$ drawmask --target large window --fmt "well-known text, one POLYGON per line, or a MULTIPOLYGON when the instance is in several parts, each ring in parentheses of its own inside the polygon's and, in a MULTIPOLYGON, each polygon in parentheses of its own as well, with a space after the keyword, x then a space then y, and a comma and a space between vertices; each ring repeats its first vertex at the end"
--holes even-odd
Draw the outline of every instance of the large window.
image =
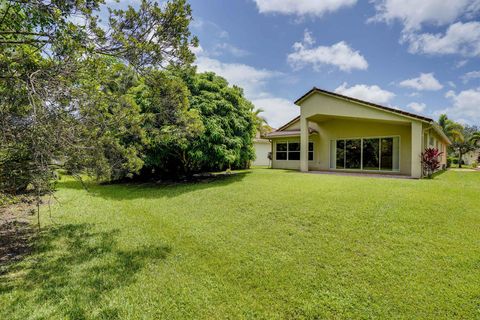
POLYGON ((300 143, 298 142, 288 142, 288 160, 300 160, 300 143))
POLYGON ((361 169, 361 139, 355 139, 353 140, 346 140, 345 143, 345 168, 348 169, 361 169))
POLYGON ((399 171, 399 137, 384 137, 382 138, 368 138, 352 139, 332 140, 331 144, 331 162, 330 167, 333 169, 353 169, 360 170, 383 171, 399 171))
POLYGON ((345 168, 345 140, 337 140, 336 143, 336 167, 337 169, 341 169, 345 168))
POLYGON ((287 155, 288 145, 285 141, 285 143, 276 143, 276 160, 287 160, 287 155))
POLYGON ((363 139, 363 169, 366 170, 379 170, 380 161, 379 154, 380 143, 379 139, 363 139))
MULTIPOLYGON (((297 141, 290 142, 276 142, 276 160, 300 160, 300 143, 297 141)), ((314 146, 313 142, 309 142, 308 147, 308 160, 313 162, 314 146)))

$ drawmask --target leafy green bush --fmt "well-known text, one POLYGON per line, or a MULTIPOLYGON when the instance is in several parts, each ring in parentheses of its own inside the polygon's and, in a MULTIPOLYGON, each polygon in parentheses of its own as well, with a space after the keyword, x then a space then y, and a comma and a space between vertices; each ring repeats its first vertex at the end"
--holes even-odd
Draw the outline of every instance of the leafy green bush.
POLYGON ((185 177, 199 172, 218 171, 229 169, 246 168, 254 157, 253 140, 255 132, 255 119, 253 111, 254 107, 243 95, 243 90, 235 86, 230 86, 226 80, 212 73, 206 73, 198 74, 189 70, 183 73, 176 72, 179 78, 173 74, 159 72, 147 77, 146 83, 148 87, 142 95, 141 102, 145 119, 144 127, 147 133, 147 143, 145 155, 145 164, 141 172, 142 177, 175 178, 185 177))
POLYGON ((446 164, 447 168, 450 168, 455 159, 452 157, 447 157, 446 164))

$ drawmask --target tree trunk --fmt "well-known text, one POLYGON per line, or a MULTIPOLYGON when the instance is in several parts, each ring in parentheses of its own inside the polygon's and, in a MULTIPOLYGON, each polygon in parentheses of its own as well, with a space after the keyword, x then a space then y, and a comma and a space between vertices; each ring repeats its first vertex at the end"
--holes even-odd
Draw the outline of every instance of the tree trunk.
POLYGON ((460 151, 459 153, 458 164, 459 168, 462 168, 462 157, 463 155, 460 151))

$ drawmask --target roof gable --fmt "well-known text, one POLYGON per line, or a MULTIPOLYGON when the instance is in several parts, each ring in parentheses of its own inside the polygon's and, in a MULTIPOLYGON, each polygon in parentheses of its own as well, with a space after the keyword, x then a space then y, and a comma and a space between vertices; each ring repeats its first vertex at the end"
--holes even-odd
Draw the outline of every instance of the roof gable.
POLYGON ((409 118, 411 118, 422 121, 427 122, 434 122, 434 120, 430 118, 401 110, 387 107, 366 101, 346 96, 336 93, 314 87, 309 91, 301 97, 294 102, 296 105, 300 105, 304 100, 308 99, 311 95, 316 93, 329 96, 335 98, 353 102, 360 105, 369 107, 395 114, 409 118))

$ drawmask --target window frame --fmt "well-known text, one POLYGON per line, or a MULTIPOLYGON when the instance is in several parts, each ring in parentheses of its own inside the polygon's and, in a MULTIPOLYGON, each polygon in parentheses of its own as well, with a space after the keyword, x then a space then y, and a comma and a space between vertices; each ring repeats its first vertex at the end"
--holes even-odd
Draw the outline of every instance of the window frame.
MULTIPOLYGON (((300 140, 281 140, 275 142, 275 161, 300 161, 300 159, 290 159, 290 153, 297 153, 301 154, 301 145, 300 146, 300 150, 298 151, 290 151, 290 143, 301 144, 300 140), (277 145, 279 144, 287 144, 287 150, 285 151, 277 151, 277 145), (277 156, 277 152, 287 153, 286 154, 286 159, 278 159, 277 156)), ((315 145, 314 141, 310 140, 308 142, 308 160, 306 161, 314 161, 314 157, 315 145), (312 151, 310 151, 310 144, 312 144, 312 151), (312 160, 310 160, 310 153, 312 157, 312 160)))
MULTIPOLYGON (((386 136, 367 136, 342 138, 330 139, 329 157, 330 161, 330 170, 347 171, 359 171, 376 173, 396 173, 401 172, 402 167, 401 164, 401 135, 388 135, 386 136), (379 170, 369 170, 363 169, 363 148, 364 144, 363 141, 367 139, 379 139, 381 144, 381 138, 398 138, 398 169, 386 170, 381 170, 381 149, 379 155, 379 170), (345 167, 336 169, 336 151, 337 141, 344 141, 346 146, 346 140, 360 140, 362 141, 360 142, 361 148, 361 163, 360 169, 350 169, 345 167), (332 140, 334 142, 335 150, 332 150, 332 140), (332 158, 332 151, 335 153, 335 159, 332 158), (334 166, 332 166, 332 160, 335 160, 334 166)), ((344 152, 344 157, 346 157, 346 152, 344 152)), ((344 159, 344 164, 346 161, 344 159)))

